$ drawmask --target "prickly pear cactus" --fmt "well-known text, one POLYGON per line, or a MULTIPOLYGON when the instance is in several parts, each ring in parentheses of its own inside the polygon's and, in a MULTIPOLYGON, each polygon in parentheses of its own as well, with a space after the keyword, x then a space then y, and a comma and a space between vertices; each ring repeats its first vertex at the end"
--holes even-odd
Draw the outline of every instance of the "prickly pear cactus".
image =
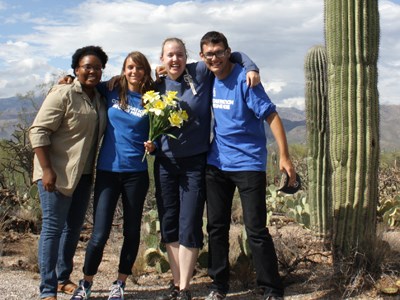
POLYGON ((330 160, 332 167, 332 195, 334 208, 333 233, 333 244, 334 258, 348 257, 356 251, 366 253, 375 239, 376 223, 376 210, 378 202, 379 127, 379 106, 377 84, 378 75, 377 64, 379 45, 379 23, 378 0, 325 0, 325 32, 328 67, 328 88, 330 140, 330 160))

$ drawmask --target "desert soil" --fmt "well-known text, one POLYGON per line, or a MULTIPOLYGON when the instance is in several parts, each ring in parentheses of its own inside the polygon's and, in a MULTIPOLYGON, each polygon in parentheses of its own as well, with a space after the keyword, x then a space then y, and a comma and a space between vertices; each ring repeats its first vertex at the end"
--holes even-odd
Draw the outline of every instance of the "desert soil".
MULTIPOLYGON (((38 287, 40 278, 36 268, 36 252, 38 236, 33 234, 19 234, 11 231, 3 234, 0 241, 0 299, 9 300, 15 299, 22 300, 39 299, 38 287)), ((285 277, 285 299, 289 300, 293 299, 339 299, 344 298, 337 290, 331 280, 332 272, 331 259, 329 253, 318 256, 309 256, 310 260, 296 265, 295 270, 285 277)), ((103 300, 107 299, 110 285, 115 279, 118 262, 119 245, 121 245, 121 232, 118 228, 113 231, 105 251, 102 263, 94 282, 91 299, 103 300)), ((170 272, 159 274, 153 269, 145 269, 128 280, 125 293, 125 300, 135 299, 139 300, 148 299, 155 299, 167 286, 172 277, 170 272)), ((233 276, 231 284, 231 291, 228 295, 228 299, 242 300, 247 299, 263 299, 253 292, 254 286, 250 279, 252 274, 243 276, 233 276)), ((205 299, 210 281, 205 271, 198 269, 193 279, 191 288, 193 299, 205 299)), ((76 282, 80 279, 85 247, 90 230, 86 229, 82 234, 77 250, 72 280, 76 282)), ((387 299, 400 300, 400 294, 389 297, 380 293, 374 288, 370 288, 358 296, 345 299, 387 299)), ((293 225, 285 231, 287 235, 292 236, 294 241, 298 241, 302 234, 305 240, 309 239, 309 235, 299 225, 293 225)), ((281 230, 271 230, 278 252, 282 245, 279 241, 285 237, 281 230)), ((390 237, 400 253, 399 235, 390 237)), ((69 295, 59 294, 57 299, 62 300, 70 299, 69 295)), ((301 252, 301 247, 294 249, 301 252)), ((321 253, 320 249, 316 252, 321 253)))

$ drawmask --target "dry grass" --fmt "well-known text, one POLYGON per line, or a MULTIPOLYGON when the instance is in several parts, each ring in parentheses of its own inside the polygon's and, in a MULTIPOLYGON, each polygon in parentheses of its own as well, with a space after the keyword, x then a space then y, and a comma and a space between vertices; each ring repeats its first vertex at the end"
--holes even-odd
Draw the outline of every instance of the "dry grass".
POLYGON ((383 227, 379 227, 376 239, 369 242, 365 253, 354 252, 352 256, 341 260, 335 266, 335 272, 334 277, 337 288, 342 294, 343 298, 347 298, 356 296, 367 290, 374 290, 377 295, 382 292, 392 284, 391 282, 396 282, 400 277, 400 269, 399 232, 389 231, 383 227))
POLYGON ((318 299, 380 299, 386 295, 382 292, 387 288, 394 285, 400 278, 400 231, 390 231, 381 228, 374 243, 370 242, 369 252, 365 254, 356 253, 351 257, 336 263, 334 268, 331 252, 326 250, 323 240, 316 237, 309 231, 302 228, 295 224, 291 224, 280 228, 276 228, 273 234, 281 269, 290 294, 292 285, 296 286, 296 290, 299 291, 299 282, 304 281, 300 289, 304 293, 314 293, 318 291, 325 291, 318 299))

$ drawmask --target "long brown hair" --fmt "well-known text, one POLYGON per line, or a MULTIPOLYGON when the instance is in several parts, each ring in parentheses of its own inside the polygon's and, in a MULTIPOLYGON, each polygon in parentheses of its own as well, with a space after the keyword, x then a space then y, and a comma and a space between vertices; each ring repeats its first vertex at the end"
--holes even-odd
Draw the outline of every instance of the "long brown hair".
POLYGON ((144 68, 144 76, 140 84, 139 93, 143 95, 145 93, 150 90, 154 90, 154 81, 151 76, 151 67, 146 57, 141 52, 137 51, 132 51, 134 52, 129 53, 125 59, 122 68, 120 76, 119 85, 120 86, 119 93, 120 103, 120 107, 125 110, 127 107, 127 101, 128 83, 124 73, 125 68, 128 58, 131 58, 135 64, 144 68))

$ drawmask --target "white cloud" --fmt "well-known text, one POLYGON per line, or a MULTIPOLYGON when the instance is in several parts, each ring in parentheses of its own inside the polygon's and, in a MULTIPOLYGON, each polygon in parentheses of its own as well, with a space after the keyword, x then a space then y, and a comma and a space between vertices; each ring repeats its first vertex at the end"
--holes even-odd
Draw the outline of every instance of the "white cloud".
POLYGON ((28 71, 30 70, 34 72, 35 70, 48 67, 48 65, 44 59, 25 58, 14 63, 15 69, 20 70, 21 73, 26 73, 27 69, 28 71))
POLYGON ((276 106, 281 107, 293 107, 302 110, 304 110, 305 106, 305 98, 303 97, 293 97, 295 98, 290 98, 284 99, 276 106))
POLYGON ((282 81, 279 81, 275 82, 262 82, 263 85, 265 89, 268 94, 279 94, 287 84, 288 83, 286 83, 282 81))
MULTIPOLYGON (((120 72, 122 60, 129 51, 139 50, 147 56, 153 66, 158 65, 162 42, 166 37, 176 36, 182 38, 186 43, 191 60, 198 60, 199 42, 203 34, 210 30, 217 30, 225 33, 232 49, 246 53, 257 63, 266 89, 275 103, 285 105, 297 105, 296 99, 302 98, 304 94, 303 62, 308 49, 314 45, 323 43, 323 1, 307 0, 300 1, 284 0, 247 0, 183 1, 168 5, 155 5, 139 1, 117 0, 112 1, 96 0, 86 0, 75 6, 71 3, 65 4, 66 9, 51 13, 51 6, 42 15, 28 8, 5 15, 18 21, 31 29, 8 34, 0 44, 0 84, 4 86, 0 91, 0 98, 13 96, 18 91, 33 89, 35 81, 24 82, 18 89, 12 82, 23 72, 36 74, 42 78, 60 70, 69 70, 71 56, 76 49, 89 44, 101 45, 110 57, 105 74, 105 79, 120 72), (25 67, 14 63, 18 60, 22 60, 25 67), (32 59, 30 66, 27 59, 32 59)), ((400 31, 400 5, 387 0, 380 0, 380 8, 382 33, 379 66, 379 88, 382 101, 390 101, 400 104, 400 74, 398 73, 400 42, 398 35, 400 31)), ((0 0, 0 10, 4 3, 0 0)), ((54 6, 62 4, 54 2, 54 6)))

